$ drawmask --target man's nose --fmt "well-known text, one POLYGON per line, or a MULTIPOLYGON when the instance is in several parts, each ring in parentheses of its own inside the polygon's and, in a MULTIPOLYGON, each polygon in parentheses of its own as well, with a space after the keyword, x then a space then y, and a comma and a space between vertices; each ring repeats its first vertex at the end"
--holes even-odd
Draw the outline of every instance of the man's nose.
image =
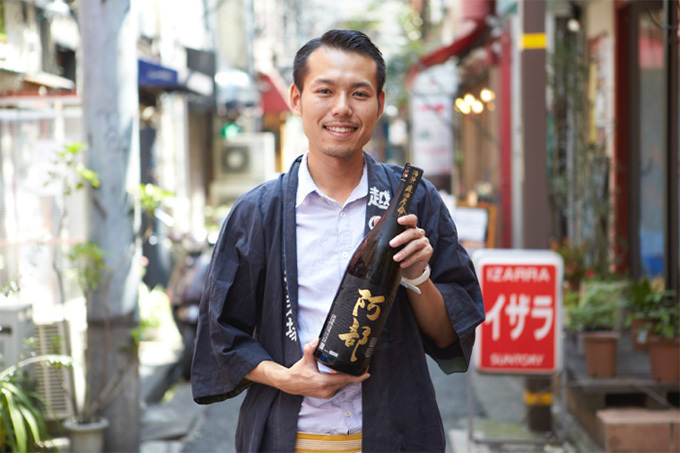
POLYGON ((347 116, 351 115, 352 111, 349 101, 349 96, 341 92, 336 98, 333 108, 333 115, 338 116, 347 116))

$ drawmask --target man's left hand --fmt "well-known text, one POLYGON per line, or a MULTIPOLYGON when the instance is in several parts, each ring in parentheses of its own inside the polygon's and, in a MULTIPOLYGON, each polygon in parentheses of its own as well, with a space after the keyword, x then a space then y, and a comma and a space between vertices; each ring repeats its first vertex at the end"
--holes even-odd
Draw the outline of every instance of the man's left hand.
POLYGON ((425 233, 425 230, 417 226, 418 218, 414 213, 397 218, 399 224, 406 226, 406 230, 391 240, 389 244, 393 247, 405 246, 394 257, 395 261, 400 263, 404 277, 411 279, 417 278, 422 275, 433 253, 433 249, 425 233))

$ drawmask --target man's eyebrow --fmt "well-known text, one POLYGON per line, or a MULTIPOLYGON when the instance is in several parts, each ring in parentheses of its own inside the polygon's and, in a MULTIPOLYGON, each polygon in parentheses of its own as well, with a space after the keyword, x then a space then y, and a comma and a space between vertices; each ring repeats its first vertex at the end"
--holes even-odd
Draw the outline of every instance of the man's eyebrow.
MULTIPOLYGON (((323 84, 335 86, 336 82, 332 79, 326 78, 320 78, 312 81, 311 84, 323 84)), ((352 84, 349 86, 353 89, 365 87, 368 88, 373 88, 372 84, 368 82, 357 82, 352 84)))
POLYGON ((373 86, 371 83, 367 82, 358 82, 351 85, 351 88, 360 88, 362 87, 373 88, 373 86))
POLYGON ((325 78, 320 78, 312 81, 313 84, 320 84, 335 85, 335 81, 331 79, 325 78))

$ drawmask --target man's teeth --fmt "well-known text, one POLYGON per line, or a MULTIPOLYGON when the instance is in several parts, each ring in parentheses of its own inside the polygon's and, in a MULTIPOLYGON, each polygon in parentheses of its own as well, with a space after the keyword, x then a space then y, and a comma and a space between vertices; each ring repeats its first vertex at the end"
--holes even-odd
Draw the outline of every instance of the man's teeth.
POLYGON ((331 131, 341 133, 350 132, 354 130, 354 128, 348 127, 337 127, 327 126, 327 129, 331 131))

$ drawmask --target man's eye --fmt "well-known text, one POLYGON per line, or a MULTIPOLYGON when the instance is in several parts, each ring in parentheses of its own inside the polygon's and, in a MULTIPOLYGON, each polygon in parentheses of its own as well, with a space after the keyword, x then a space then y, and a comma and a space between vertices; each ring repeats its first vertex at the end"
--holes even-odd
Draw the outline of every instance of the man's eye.
POLYGON ((319 89, 318 88, 317 93, 322 94, 330 94, 331 91, 328 89, 319 89))
POLYGON ((360 97, 366 98, 369 97, 369 94, 364 92, 357 92, 356 91, 355 96, 360 97))

